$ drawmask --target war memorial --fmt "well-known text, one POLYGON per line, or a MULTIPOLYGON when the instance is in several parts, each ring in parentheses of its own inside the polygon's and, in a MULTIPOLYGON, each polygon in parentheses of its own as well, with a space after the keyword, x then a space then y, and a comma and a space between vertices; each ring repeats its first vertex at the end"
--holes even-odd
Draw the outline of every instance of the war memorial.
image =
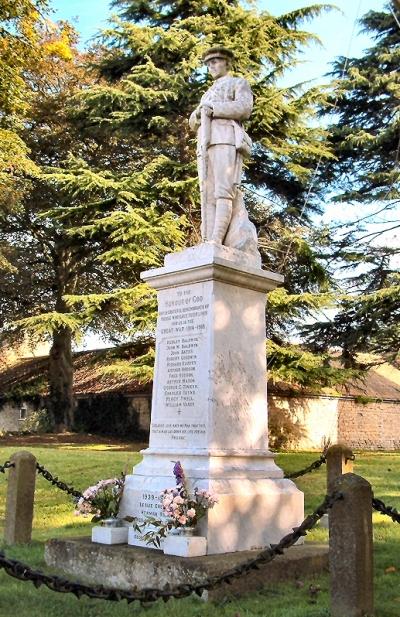
MULTIPOLYGON (((156 358, 149 448, 143 452, 143 460, 126 480, 121 515, 135 515, 139 520, 149 515, 160 516, 159 494, 171 481, 173 461, 180 461, 190 482, 219 496, 219 504, 209 512, 200 533, 207 538, 207 554, 232 552, 262 547, 277 541, 303 519, 303 496, 291 480, 285 480, 268 449, 265 334, 265 312, 266 294, 282 282, 282 276, 261 270, 261 259, 257 250, 255 229, 243 208, 243 198, 239 187, 243 157, 250 155, 250 141, 242 126, 252 110, 252 95, 248 83, 242 78, 231 77, 227 71, 230 57, 225 49, 210 49, 204 59, 215 80, 190 118, 190 127, 198 132, 198 164, 201 195, 203 243, 166 257, 164 267, 142 273, 142 279, 158 291, 158 320, 156 338, 156 358)), ((139 538, 132 537, 130 543, 143 545, 139 538)))
MULTIPOLYGON (((132 518, 140 524, 151 518, 162 519, 161 492, 173 483, 173 466, 179 460, 190 489, 206 490, 218 496, 218 502, 199 523, 193 538, 187 540, 183 552, 175 552, 191 562, 190 557, 226 555, 243 555, 243 551, 264 548, 279 541, 303 520, 304 508, 303 495, 276 464, 268 446, 268 426, 266 380, 266 301, 268 292, 284 282, 282 276, 262 269, 255 228, 248 218, 240 188, 243 160, 251 155, 251 140, 242 126, 252 112, 253 97, 248 82, 228 73, 233 54, 225 48, 213 47, 202 58, 214 80, 189 119, 190 128, 196 132, 202 220, 202 243, 179 252, 166 255, 163 267, 143 272, 141 278, 158 292, 158 316, 156 336, 156 354, 149 447, 142 452, 143 459, 126 478, 119 514, 120 519, 132 518)), ((80 576, 88 576, 84 563, 89 559, 95 565, 91 580, 124 587, 168 584, 172 572, 169 557, 149 547, 137 527, 125 523, 127 546, 122 546, 122 531, 114 530, 116 546, 108 547, 96 543, 104 541, 102 529, 92 537, 96 542, 50 541, 45 549, 48 563, 80 576)), ((187 572, 188 568, 180 564, 180 574, 187 572)))

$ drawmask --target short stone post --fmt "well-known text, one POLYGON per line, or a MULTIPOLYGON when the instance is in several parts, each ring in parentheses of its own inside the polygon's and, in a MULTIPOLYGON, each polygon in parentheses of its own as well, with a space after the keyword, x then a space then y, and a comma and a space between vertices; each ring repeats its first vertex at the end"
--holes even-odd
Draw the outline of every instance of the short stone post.
POLYGON ((29 452, 25 451, 21 451, 14 454, 10 460, 15 465, 9 469, 6 507, 4 539, 7 544, 18 544, 29 543, 31 539, 33 515, 36 472, 36 458, 29 452))
POLYGON ((343 493, 343 499, 335 502, 330 512, 329 543, 330 582, 331 588, 331 617, 370 617, 373 613, 373 546, 372 523, 372 489, 370 484, 363 478, 352 473, 348 473, 336 479, 332 490, 343 493))
POLYGON ((332 492, 334 483, 338 477, 344 474, 353 472, 353 465, 354 455, 351 449, 347 446, 343 444, 335 444, 328 449, 326 454, 327 464, 327 491, 329 495, 332 492))
MULTIPOLYGON (((328 449, 326 453, 327 473, 327 493, 331 495, 334 483, 337 478, 344 474, 353 472, 353 466, 354 454, 346 445, 340 444, 335 444, 328 449)), ((320 519, 320 526, 327 529, 329 526, 329 514, 327 513, 320 519)))

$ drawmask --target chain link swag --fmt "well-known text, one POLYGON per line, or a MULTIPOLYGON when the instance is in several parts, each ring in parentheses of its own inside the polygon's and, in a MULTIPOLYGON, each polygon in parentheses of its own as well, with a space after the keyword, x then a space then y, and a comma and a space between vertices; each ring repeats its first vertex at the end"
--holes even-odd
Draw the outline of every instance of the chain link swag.
POLYGON ((327 461, 325 452, 318 459, 305 468, 299 471, 291 473, 292 474, 285 474, 284 478, 289 479, 294 479, 300 477, 320 468, 327 461))
MULTIPOLYGON (((74 497, 79 498, 83 496, 81 492, 77 490, 73 487, 68 485, 57 477, 52 475, 51 472, 37 462, 36 465, 37 472, 41 475, 54 486, 66 492, 74 497)), ((295 479, 320 468, 324 464, 326 463, 326 456, 324 452, 318 459, 305 468, 299 471, 284 475, 284 478, 289 479, 295 479)), ((16 465, 7 460, 2 467, 0 464, 0 472, 5 474, 5 470, 16 465)))
POLYGON ((10 461, 6 461, 3 465, 0 465, 0 472, 4 474, 6 470, 10 468, 15 467, 15 464, 10 461))
POLYGON ((80 498, 83 497, 82 493, 76 490, 71 486, 68 485, 64 482, 59 480, 57 476, 53 476, 46 468, 38 463, 36 463, 36 468, 37 472, 41 475, 54 486, 62 490, 76 498, 80 498))
POLYGON ((334 493, 333 495, 327 496, 318 508, 311 514, 306 517, 299 527, 294 528, 293 532, 281 539, 279 543, 268 548, 259 553, 253 558, 244 562, 222 574, 206 578, 203 582, 194 584, 182 584, 172 588, 168 584, 162 589, 148 588, 126 591, 100 586, 89 586, 31 569, 28 565, 5 557, 4 553, 0 553, 0 569, 4 569, 7 574, 21 581, 31 581, 38 588, 43 585, 56 592, 74 594, 78 599, 83 596, 110 601, 116 601, 125 600, 129 603, 136 601, 146 604, 161 599, 167 601, 171 598, 184 598, 194 593, 201 596, 204 591, 214 588, 224 583, 230 583, 232 579, 240 577, 261 566, 272 561, 276 556, 282 554, 310 531, 337 500, 342 498, 342 493, 334 493))
POLYGON ((395 522, 400 523, 400 514, 397 509, 391 506, 387 506, 382 500, 373 497, 372 501, 372 505, 375 510, 390 517, 394 523, 395 522))

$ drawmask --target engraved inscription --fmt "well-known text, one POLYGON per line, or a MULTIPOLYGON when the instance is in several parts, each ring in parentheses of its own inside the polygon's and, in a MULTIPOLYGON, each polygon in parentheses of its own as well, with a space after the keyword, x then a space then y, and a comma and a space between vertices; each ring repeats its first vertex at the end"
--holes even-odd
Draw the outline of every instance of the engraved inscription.
POLYGON ((160 372, 162 379, 158 379, 158 393, 156 414, 175 418, 183 422, 185 417, 199 414, 199 383, 201 383, 201 362, 203 338, 208 326, 208 313, 209 305, 204 299, 203 295, 190 288, 172 290, 159 304, 157 337, 159 341, 158 354, 158 363, 162 368, 160 372))
POLYGON ((148 517, 163 518, 161 497, 159 494, 150 492, 144 492, 139 496, 138 507, 139 505, 140 514, 142 518, 148 517))
POLYGON ((151 426, 152 435, 164 435, 172 441, 182 441, 191 436, 206 435, 206 423, 188 423, 184 422, 176 423, 170 423, 154 422, 151 426))
MULTIPOLYGON (((135 505, 134 510, 132 513, 138 523, 143 523, 148 517, 152 517, 161 520, 165 519, 162 509, 162 498, 160 493, 151 491, 137 491, 135 494, 135 505)), ((131 543, 140 546, 146 547, 148 546, 142 536, 148 531, 154 531, 155 527, 152 525, 147 525, 143 527, 142 526, 140 531, 132 529, 130 533, 131 543), (132 541, 132 537, 135 539, 132 541)))

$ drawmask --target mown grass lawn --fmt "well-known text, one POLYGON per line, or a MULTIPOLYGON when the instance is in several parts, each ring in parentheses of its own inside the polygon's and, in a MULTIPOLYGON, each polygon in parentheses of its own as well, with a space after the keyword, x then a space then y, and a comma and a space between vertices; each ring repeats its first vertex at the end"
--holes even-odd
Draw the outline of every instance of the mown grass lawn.
MULTIPOLYGON (((0 572, 0 617, 95 617, 99 616, 122 617, 144 614, 148 617, 257 617, 329 617, 328 576, 323 575, 311 580, 306 579, 297 583, 266 585, 263 591, 239 600, 229 598, 218 604, 206 603, 193 599, 158 603, 148 608, 143 608, 135 604, 128 606, 125 602, 113 603, 83 598, 79 600, 69 594, 58 594, 43 588, 36 590, 31 583, 22 583, 0 572), (313 604, 309 592, 309 584, 322 588, 313 604)), ((39 462, 60 478, 80 490, 102 478, 109 477, 131 468, 140 458, 138 452, 100 444, 88 446, 29 447, 39 462)), ((74 517, 71 498, 38 476, 37 481, 33 541, 30 546, 4 547, 7 556, 21 560, 36 568, 46 569, 43 558, 44 541, 52 537, 90 535, 90 521, 74 517)), ((375 567, 376 617, 400 617, 400 525, 381 515, 374 513, 375 567)), ((376 496, 400 509, 400 453, 358 453, 355 464, 355 472, 363 476, 371 482, 376 496)), ((312 510, 322 499, 325 493, 325 468, 298 479, 296 483, 305 494, 306 512, 312 510)), ((277 463, 288 472, 302 468, 317 458, 315 453, 284 453, 277 456, 277 463)), ((7 474, 0 477, 0 519, 4 519, 7 474)), ((327 541, 327 532, 319 527, 309 535, 309 541, 327 541)), ((8 459, 16 448, 0 447, 0 463, 8 459)))

